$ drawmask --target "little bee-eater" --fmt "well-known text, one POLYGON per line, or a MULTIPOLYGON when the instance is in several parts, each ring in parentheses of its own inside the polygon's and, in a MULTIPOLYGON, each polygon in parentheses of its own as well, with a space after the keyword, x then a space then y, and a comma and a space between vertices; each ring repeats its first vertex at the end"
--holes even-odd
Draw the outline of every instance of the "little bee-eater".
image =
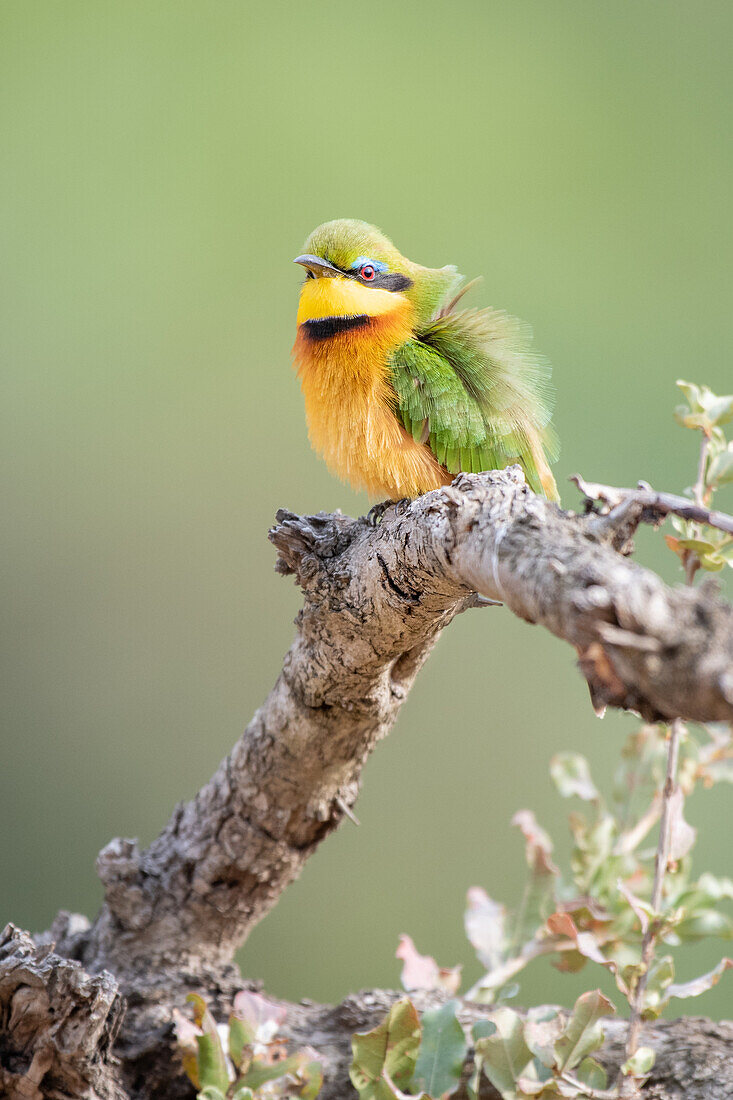
POLYGON ((378 229, 359 220, 336 220, 321 225, 310 236, 296 262, 307 270, 300 297, 294 355, 304 394, 310 439, 334 473, 375 497, 412 498, 450 482, 459 471, 480 472, 520 462, 530 486, 555 501, 559 497, 548 463, 558 449, 550 421, 549 366, 529 348, 526 329, 514 318, 493 309, 457 309, 463 280, 454 267, 426 268, 406 259, 378 229))

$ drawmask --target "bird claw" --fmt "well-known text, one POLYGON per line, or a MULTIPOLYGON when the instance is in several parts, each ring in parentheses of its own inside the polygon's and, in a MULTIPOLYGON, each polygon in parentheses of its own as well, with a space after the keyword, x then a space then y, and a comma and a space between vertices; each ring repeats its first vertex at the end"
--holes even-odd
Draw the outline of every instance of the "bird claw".
POLYGON ((386 500, 377 504, 372 507, 365 518, 367 523, 371 527, 376 528, 381 522, 385 514, 390 508, 394 508, 399 511, 403 509, 412 502, 409 497, 398 501, 390 500, 386 500))

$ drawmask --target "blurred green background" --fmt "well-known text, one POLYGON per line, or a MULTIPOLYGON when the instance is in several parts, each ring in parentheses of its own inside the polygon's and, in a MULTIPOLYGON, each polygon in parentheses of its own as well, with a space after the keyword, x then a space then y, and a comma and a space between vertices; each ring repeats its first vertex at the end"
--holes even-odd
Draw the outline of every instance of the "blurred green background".
MULTIPOLYGON (((3 725, 0 782, 0 921, 44 929, 60 906, 93 914, 100 900, 93 867, 96 852, 115 834, 152 839, 178 799, 192 795, 231 746, 277 675, 300 600, 292 583, 276 576, 266 533, 276 509, 365 511, 369 502, 335 481, 308 448, 300 391, 289 362, 300 273, 291 262, 314 225, 339 215, 374 220, 413 259, 486 276, 480 296, 533 322, 537 344, 553 360, 562 455, 556 470, 566 504, 577 502, 568 474, 625 485, 639 478, 678 491, 693 479, 697 442, 671 421, 678 375, 730 390, 733 7, 728 3, 471 2, 255 4, 242 0, 4 1, 0 9, 2 407, 3 725)), ((463 615, 442 638, 393 732, 366 768, 357 829, 348 823, 322 849, 240 954, 243 969, 280 996, 335 999, 358 987, 398 983, 397 934, 410 931, 420 949, 478 975, 461 928, 465 889, 476 883, 506 902, 516 899, 524 871, 521 844, 508 822, 516 808, 528 806, 563 839, 567 808, 549 786, 547 761, 560 748, 585 752, 599 777, 610 774, 633 717, 594 718, 570 648, 496 609, 463 615)), ((697 867, 730 874, 730 790, 717 789, 692 801, 687 816, 701 829, 697 867)), ((574 979, 540 967, 523 980, 522 1001, 569 1001, 598 975, 589 970, 574 979)), ((643 537, 639 556, 673 581, 680 576, 659 535, 643 537)), ((714 965, 723 949, 717 942, 680 956, 683 978, 714 965)), ((724 1015, 733 998, 725 980, 692 1010, 724 1015)))

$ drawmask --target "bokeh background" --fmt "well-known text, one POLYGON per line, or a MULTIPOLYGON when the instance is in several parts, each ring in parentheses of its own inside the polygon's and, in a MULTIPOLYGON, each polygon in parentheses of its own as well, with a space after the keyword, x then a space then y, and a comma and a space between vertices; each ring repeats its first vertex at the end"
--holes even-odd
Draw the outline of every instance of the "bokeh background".
MULTIPOLYGON (((335 216, 358 216, 380 224, 412 259, 485 276, 481 297, 532 322, 538 346, 554 361, 561 457, 556 470, 566 504, 577 502, 568 474, 625 485, 640 477, 676 491, 693 481, 697 441, 671 421, 679 375, 730 390, 733 7, 727 2, 454 1, 254 4, 243 0, 64 0, 4 0, 0 10, 2 408, 3 726, 0 766, 0 921, 44 929, 60 906, 92 915, 101 900, 92 865, 97 851, 115 834, 152 840, 177 802, 207 779, 270 688, 292 635, 299 593, 275 574, 266 532, 276 509, 365 511, 369 502, 333 480, 308 447, 300 392, 289 362, 300 273, 290 262, 313 226, 335 216)), ((547 779, 548 760, 561 748, 585 752, 599 777, 609 776, 633 717, 594 718, 570 648, 496 609, 463 615, 442 638, 393 732, 366 768, 357 829, 347 823, 321 850, 240 954, 243 969, 280 996, 336 999, 357 988, 398 982, 397 936, 405 930, 446 966, 463 960, 470 979, 479 973, 461 929, 465 890, 479 883, 500 900, 516 900, 523 874, 522 848, 508 818, 529 805, 566 847, 566 811, 547 779)), ((730 788, 691 801, 687 817, 701 829, 697 867, 730 874, 730 788)), ((524 979, 521 1000, 568 1002, 597 975, 588 970, 575 980, 539 966, 524 979)), ((645 535, 638 555, 673 581, 680 575, 660 536, 645 535)), ((723 947, 715 943, 680 958, 683 978, 714 965, 723 947)), ((692 1010, 730 1015, 731 985, 723 983, 692 1010)))

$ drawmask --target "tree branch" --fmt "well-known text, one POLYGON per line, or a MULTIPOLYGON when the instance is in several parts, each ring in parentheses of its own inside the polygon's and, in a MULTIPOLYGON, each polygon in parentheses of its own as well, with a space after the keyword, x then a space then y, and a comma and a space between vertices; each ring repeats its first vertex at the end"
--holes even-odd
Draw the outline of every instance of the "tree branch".
MULTIPOLYGON (((389 509, 378 526, 338 514, 301 517, 282 511, 270 536, 279 553, 277 570, 294 575, 305 596, 295 638, 275 687, 227 759, 191 803, 179 806, 159 838, 142 854, 133 841, 115 840, 99 855, 98 870, 105 887, 105 903, 79 957, 95 972, 106 966, 123 976, 142 967, 180 966, 182 956, 198 967, 224 965, 356 799, 362 767, 375 745, 390 730, 415 677, 441 630, 479 594, 502 601, 519 617, 540 624, 577 648, 595 706, 614 705, 636 710, 647 720, 682 718, 704 721, 733 719, 733 610, 709 590, 674 589, 612 548, 619 534, 612 517, 576 516, 530 493, 517 466, 505 471, 461 476, 451 486, 389 509)), ((624 541, 629 535, 629 516, 622 521, 624 541)))
POLYGON ((620 514, 577 516, 531 494, 518 467, 458 478, 453 485, 389 508, 378 525, 338 514, 303 517, 280 511, 270 537, 278 552, 278 571, 293 575, 305 594, 295 638, 273 690, 220 768, 192 801, 178 806, 159 837, 142 853, 134 840, 114 840, 100 854, 97 867, 106 893, 101 912, 91 927, 63 914, 44 941, 56 940, 58 954, 80 961, 91 976, 110 970, 129 1007, 115 1050, 142 1097, 154 1096, 152 1066, 170 1034, 171 1009, 194 987, 225 1000, 242 981, 230 963, 235 951, 357 799, 362 767, 376 744, 390 730, 418 672, 443 628, 460 612, 476 604, 476 594, 502 602, 520 618, 540 624, 575 647, 595 705, 634 708, 647 720, 682 718, 709 721, 733 719, 733 610, 708 587, 675 590, 619 552, 646 515, 638 506, 620 514))
POLYGON ((707 451, 707 440, 703 439, 698 480, 695 487, 695 500, 664 492, 657 492, 642 482, 636 489, 618 488, 587 482, 579 475, 573 475, 570 480, 575 484, 588 501, 601 501, 613 510, 632 504, 643 510, 643 522, 657 523, 671 513, 689 521, 705 524, 729 534, 733 534, 733 517, 705 506, 702 497, 700 478, 703 474, 707 451))

